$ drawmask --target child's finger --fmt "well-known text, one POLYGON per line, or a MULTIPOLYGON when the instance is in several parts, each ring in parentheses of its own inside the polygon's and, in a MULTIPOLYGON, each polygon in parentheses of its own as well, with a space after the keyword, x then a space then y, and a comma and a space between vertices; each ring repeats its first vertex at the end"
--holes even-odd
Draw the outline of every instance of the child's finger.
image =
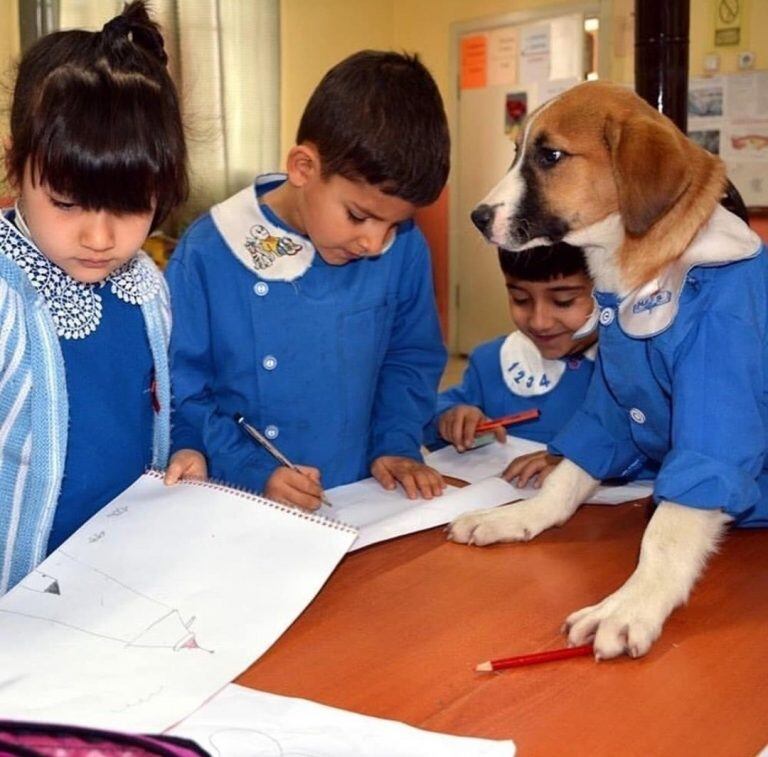
POLYGON ((404 473, 399 479, 400 484, 403 488, 408 499, 417 499, 419 496, 419 489, 413 473, 404 473))
POLYGON ((308 510, 317 510, 322 502, 319 498, 295 489, 291 489, 285 493, 285 495, 279 499, 282 503, 302 508, 308 510))
POLYGON ((374 465, 372 469, 372 474, 374 477, 384 489, 391 490, 395 489, 397 484, 393 475, 382 465, 374 465))
POLYGON ((518 476, 532 460, 539 458, 542 453, 537 452, 519 456, 512 461, 503 472, 502 476, 505 480, 510 481, 518 476))
POLYGON ((432 468, 426 468, 422 479, 420 483, 420 489, 424 498, 429 499, 442 495, 445 484, 440 474, 432 468))
POLYGON ((320 478, 321 478, 319 469, 311 466, 299 465, 295 467, 297 467, 299 471, 319 486, 320 486, 320 478))
POLYGON ((462 438, 465 449, 471 448, 474 443, 476 428, 480 419, 475 415, 467 415, 464 419, 463 431, 462 438))
POLYGON ((207 478, 207 466, 204 460, 194 459, 188 465, 182 477, 193 480, 203 480, 207 478))
MULTIPOLYGON (((314 510, 320 506, 321 502, 322 491, 318 482, 314 480, 302 470, 298 471, 292 471, 290 475, 286 477, 284 498, 291 504, 307 509, 314 510)), ((319 479, 319 472, 315 470, 319 479)))
POLYGON ((442 414, 438 422, 438 430, 440 437, 452 444, 453 440, 451 434, 452 427, 451 416, 452 415, 450 411, 442 414))
POLYGON ((463 414, 456 412, 452 420, 451 434, 453 443, 458 452, 463 452, 465 448, 463 432, 464 418, 463 414))
POLYGON ((493 430, 493 434, 497 442, 504 444, 507 438, 507 433, 505 428, 501 427, 502 428, 497 428, 493 430))
POLYGON ((550 464, 545 454, 530 460, 524 467, 519 477, 518 486, 526 486, 529 480, 536 477, 537 481, 533 483, 534 488, 539 488, 546 477, 550 464))
POLYGON ((166 470, 164 478, 164 484, 169 486, 178 483, 182 476, 182 467, 176 462, 171 460, 166 470))
POLYGON ((414 472, 414 480, 417 491, 417 496, 424 499, 428 500, 432 499, 434 495, 432 485, 432 478, 428 470, 424 469, 421 469, 414 472))

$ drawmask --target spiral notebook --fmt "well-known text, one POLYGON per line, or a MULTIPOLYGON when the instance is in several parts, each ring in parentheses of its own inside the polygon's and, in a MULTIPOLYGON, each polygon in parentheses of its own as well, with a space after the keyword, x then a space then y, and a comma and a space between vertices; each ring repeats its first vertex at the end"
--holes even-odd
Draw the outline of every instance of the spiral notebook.
POLYGON ((252 494, 208 482, 186 482, 166 488, 159 473, 149 472, 92 518, 28 576, 0 600, 0 712, 5 718, 68 723, 121 730, 159 732, 180 721, 262 655, 311 601, 355 538, 355 529, 327 518, 286 507, 252 494))

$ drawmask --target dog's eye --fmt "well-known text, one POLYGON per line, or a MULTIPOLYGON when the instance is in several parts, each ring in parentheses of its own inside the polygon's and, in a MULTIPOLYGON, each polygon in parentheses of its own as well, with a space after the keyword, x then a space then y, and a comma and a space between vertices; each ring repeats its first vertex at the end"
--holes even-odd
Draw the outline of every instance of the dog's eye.
POLYGON ((543 168, 551 168, 561 161, 567 154, 565 151, 551 148, 541 147, 538 152, 538 159, 539 165, 543 168))

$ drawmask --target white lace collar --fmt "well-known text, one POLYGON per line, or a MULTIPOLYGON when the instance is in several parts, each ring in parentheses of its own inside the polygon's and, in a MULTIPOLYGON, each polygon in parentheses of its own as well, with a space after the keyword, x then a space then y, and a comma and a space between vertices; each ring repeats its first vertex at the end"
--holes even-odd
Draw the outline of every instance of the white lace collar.
MULTIPOLYGON (((212 219, 229 248, 244 265, 263 279, 272 280, 292 281, 302 276, 312 264, 316 251, 309 238, 276 225, 266 216, 259 203, 259 197, 267 186, 285 181, 287 175, 276 173, 259 176, 253 185, 247 187, 211 209, 212 219)), ((396 232, 378 255, 384 254, 395 241, 396 232)))
MULTIPOLYGON (((510 334, 502 344, 499 355, 501 372, 506 385, 512 393, 524 397, 539 396, 549 393, 557 386, 570 362, 579 358, 548 359, 543 357, 533 341, 520 331, 515 331, 510 334)), ((589 349, 580 356, 594 362, 598 346, 592 345, 589 349)))
POLYGON ((49 310, 59 337, 66 339, 83 339, 98 329, 102 313, 102 300, 97 290, 109 283, 112 291, 117 297, 127 303, 141 305, 157 295, 161 287, 160 276, 145 254, 141 252, 111 273, 103 282, 92 284, 78 282, 49 260, 22 231, 29 233, 22 216, 16 209, 16 217, 19 228, 9 221, 4 214, 0 214, 0 252, 15 262, 27 275, 31 284, 44 299, 49 310))

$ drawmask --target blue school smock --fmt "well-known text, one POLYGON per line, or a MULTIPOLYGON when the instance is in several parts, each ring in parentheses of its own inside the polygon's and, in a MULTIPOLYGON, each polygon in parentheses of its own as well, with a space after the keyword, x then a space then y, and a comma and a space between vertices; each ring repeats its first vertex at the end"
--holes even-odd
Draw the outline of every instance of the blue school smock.
POLYGON ((310 240, 285 226, 269 209, 261 206, 257 197, 286 180, 283 175, 267 175, 197 220, 183 236, 165 272, 171 291, 174 322, 171 355, 174 394, 172 449, 194 448, 207 455, 210 476, 260 492, 279 463, 241 431, 232 418, 238 412, 263 432, 292 462, 318 467, 324 486, 331 487, 367 477, 373 460, 385 454, 420 459, 421 434, 433 411, 438 383, 446 358, 434 302, 428 247, 412 221, 402 223, 385 253, 339 266, 327 265, 315 251, 310 240))
POLYGON ((599 354, 594 377, 583 406, 550 445, 551 451, 568 457, 597 479, 619 476, 649 460, 661 466, 654 486, 654 499, 705 509, 722 509, 741 526, 768 526, 768 472, 765 465, 768 442, 768 256, 758 237, 734 215, 718 207, 681 258, 669 266, 658 278, 623 297, 607 292, 596 292, 599 308, 599 354))
POLYGON ((47 546, 48 553, 54 550, 86 521, 127 488, 151 466, 154 415, 153 402, 154 365, 141 311, 136 304, 124 301, 107 285, 97 289, 101 302, 101 315, 98 327, 84 338, 70 339, 60 338, 66 378, 70 424, 62 486, 47 546))
POLYGON ((508 434, 547 444, 565 425, 580 405, 585 396, 594 368, 596 345, 581 353, 554 360, 543 358, 534 343, 522 332, 517 331, 505 337, 500 337, 480 345, 470 355, 461 384, 439 393, 436 416, 428 440, 431 446, 440 439, 436 429, 439 416, 456 405, 469 405, 479 407, 490 419, 534 408, 540 409, 540 418, 508 427, 508 434))

